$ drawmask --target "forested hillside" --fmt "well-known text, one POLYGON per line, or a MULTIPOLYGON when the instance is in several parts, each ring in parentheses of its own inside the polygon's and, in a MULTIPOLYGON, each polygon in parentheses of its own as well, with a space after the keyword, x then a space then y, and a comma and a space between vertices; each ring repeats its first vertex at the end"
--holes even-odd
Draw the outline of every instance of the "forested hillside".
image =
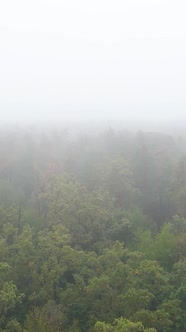
POLYGON ((144 332, 186 332, 186 146, 185 137, 149 132, 130 133, 123 131, 106 130, 101 133, 94 133, 73 135, 61 130, 23 130, 19 128, 1 129, 0 137, 0 330, 4 332, 144 332))

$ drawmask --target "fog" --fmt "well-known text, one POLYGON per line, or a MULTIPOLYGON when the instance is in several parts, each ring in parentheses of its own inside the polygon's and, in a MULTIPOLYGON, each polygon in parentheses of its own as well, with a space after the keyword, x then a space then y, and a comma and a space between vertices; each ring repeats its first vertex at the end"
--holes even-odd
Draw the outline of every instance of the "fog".
POLYGON ((185 12, 186 6, 184 1, 152 0, 119 0, 115 1, 107 0, 95 0, 91 2, 84 0, 77 1, 73 0, 64 1, 56 0, 35 0, 28 2, 24 0, 7 0, 1 2, 0 9, 0 107, 1 123, 58 123, 83 123, 128 124, 137 126, 148 125, 154 126, 167 125, 182 125, 185 118, 186 99, 185 95, 186 81, 186 29, 185 12))
POLYGON ((186 332, 186 120, 186 0, 0 0, 0 216, 0 332, 58 331, 69 332, 131 331, 152 332, 186 332))

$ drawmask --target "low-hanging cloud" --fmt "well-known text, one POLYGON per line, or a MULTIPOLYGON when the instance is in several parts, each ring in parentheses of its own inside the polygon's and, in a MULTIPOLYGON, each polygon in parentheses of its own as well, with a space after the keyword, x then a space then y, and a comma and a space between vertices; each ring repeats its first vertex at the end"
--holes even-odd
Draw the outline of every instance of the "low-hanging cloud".
POLYGON ((159 121, 168 121, 177 117, 184 118, 186 103, 185 93, 186 81, 186 67, 185 63, 186 53, 186 26, 184 14, 186 7, 183 1, 173 1, 159 0, 144 1, 130 0, 125 1, 97 0, 90 2, 83 0, 78 1, 72 0, 66 1, 50 0, 46 1, 34 0, 32 2, 7 0, 0 5, 0 107, 1 121, 32 122, 73 120, 77 121, 129 119, 141 121, 148 118, 159 121))

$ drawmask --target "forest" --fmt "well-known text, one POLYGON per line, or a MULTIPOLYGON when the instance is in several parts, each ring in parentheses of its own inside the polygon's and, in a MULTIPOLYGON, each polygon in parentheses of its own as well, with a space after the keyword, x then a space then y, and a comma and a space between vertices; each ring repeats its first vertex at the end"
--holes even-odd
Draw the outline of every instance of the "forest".
POLYGON ((13 127, 0 129, 0 328, 1 332, 168 332, 186 332, 186 146, 186 139, 183 135, 146 131, 136 132, 109 128, 98 132, 91 131, 72 134, 67 130, 56 128, 46 129, 13 127))

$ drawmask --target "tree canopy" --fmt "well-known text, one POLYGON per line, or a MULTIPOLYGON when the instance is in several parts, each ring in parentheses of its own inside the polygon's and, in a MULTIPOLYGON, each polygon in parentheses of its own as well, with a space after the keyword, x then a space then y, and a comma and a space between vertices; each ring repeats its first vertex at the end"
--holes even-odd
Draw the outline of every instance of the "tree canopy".
POLYGON ((0 151, 1 155, 0 174, 0 331, 5 332, 158 332, 182 332, 186 330, 186 195, 184 142, 165 134, 147 133, 131 133, 108 131, 103 133, 72 137, 61 131, 21 131, 15 130, 0 131, 0 151))

